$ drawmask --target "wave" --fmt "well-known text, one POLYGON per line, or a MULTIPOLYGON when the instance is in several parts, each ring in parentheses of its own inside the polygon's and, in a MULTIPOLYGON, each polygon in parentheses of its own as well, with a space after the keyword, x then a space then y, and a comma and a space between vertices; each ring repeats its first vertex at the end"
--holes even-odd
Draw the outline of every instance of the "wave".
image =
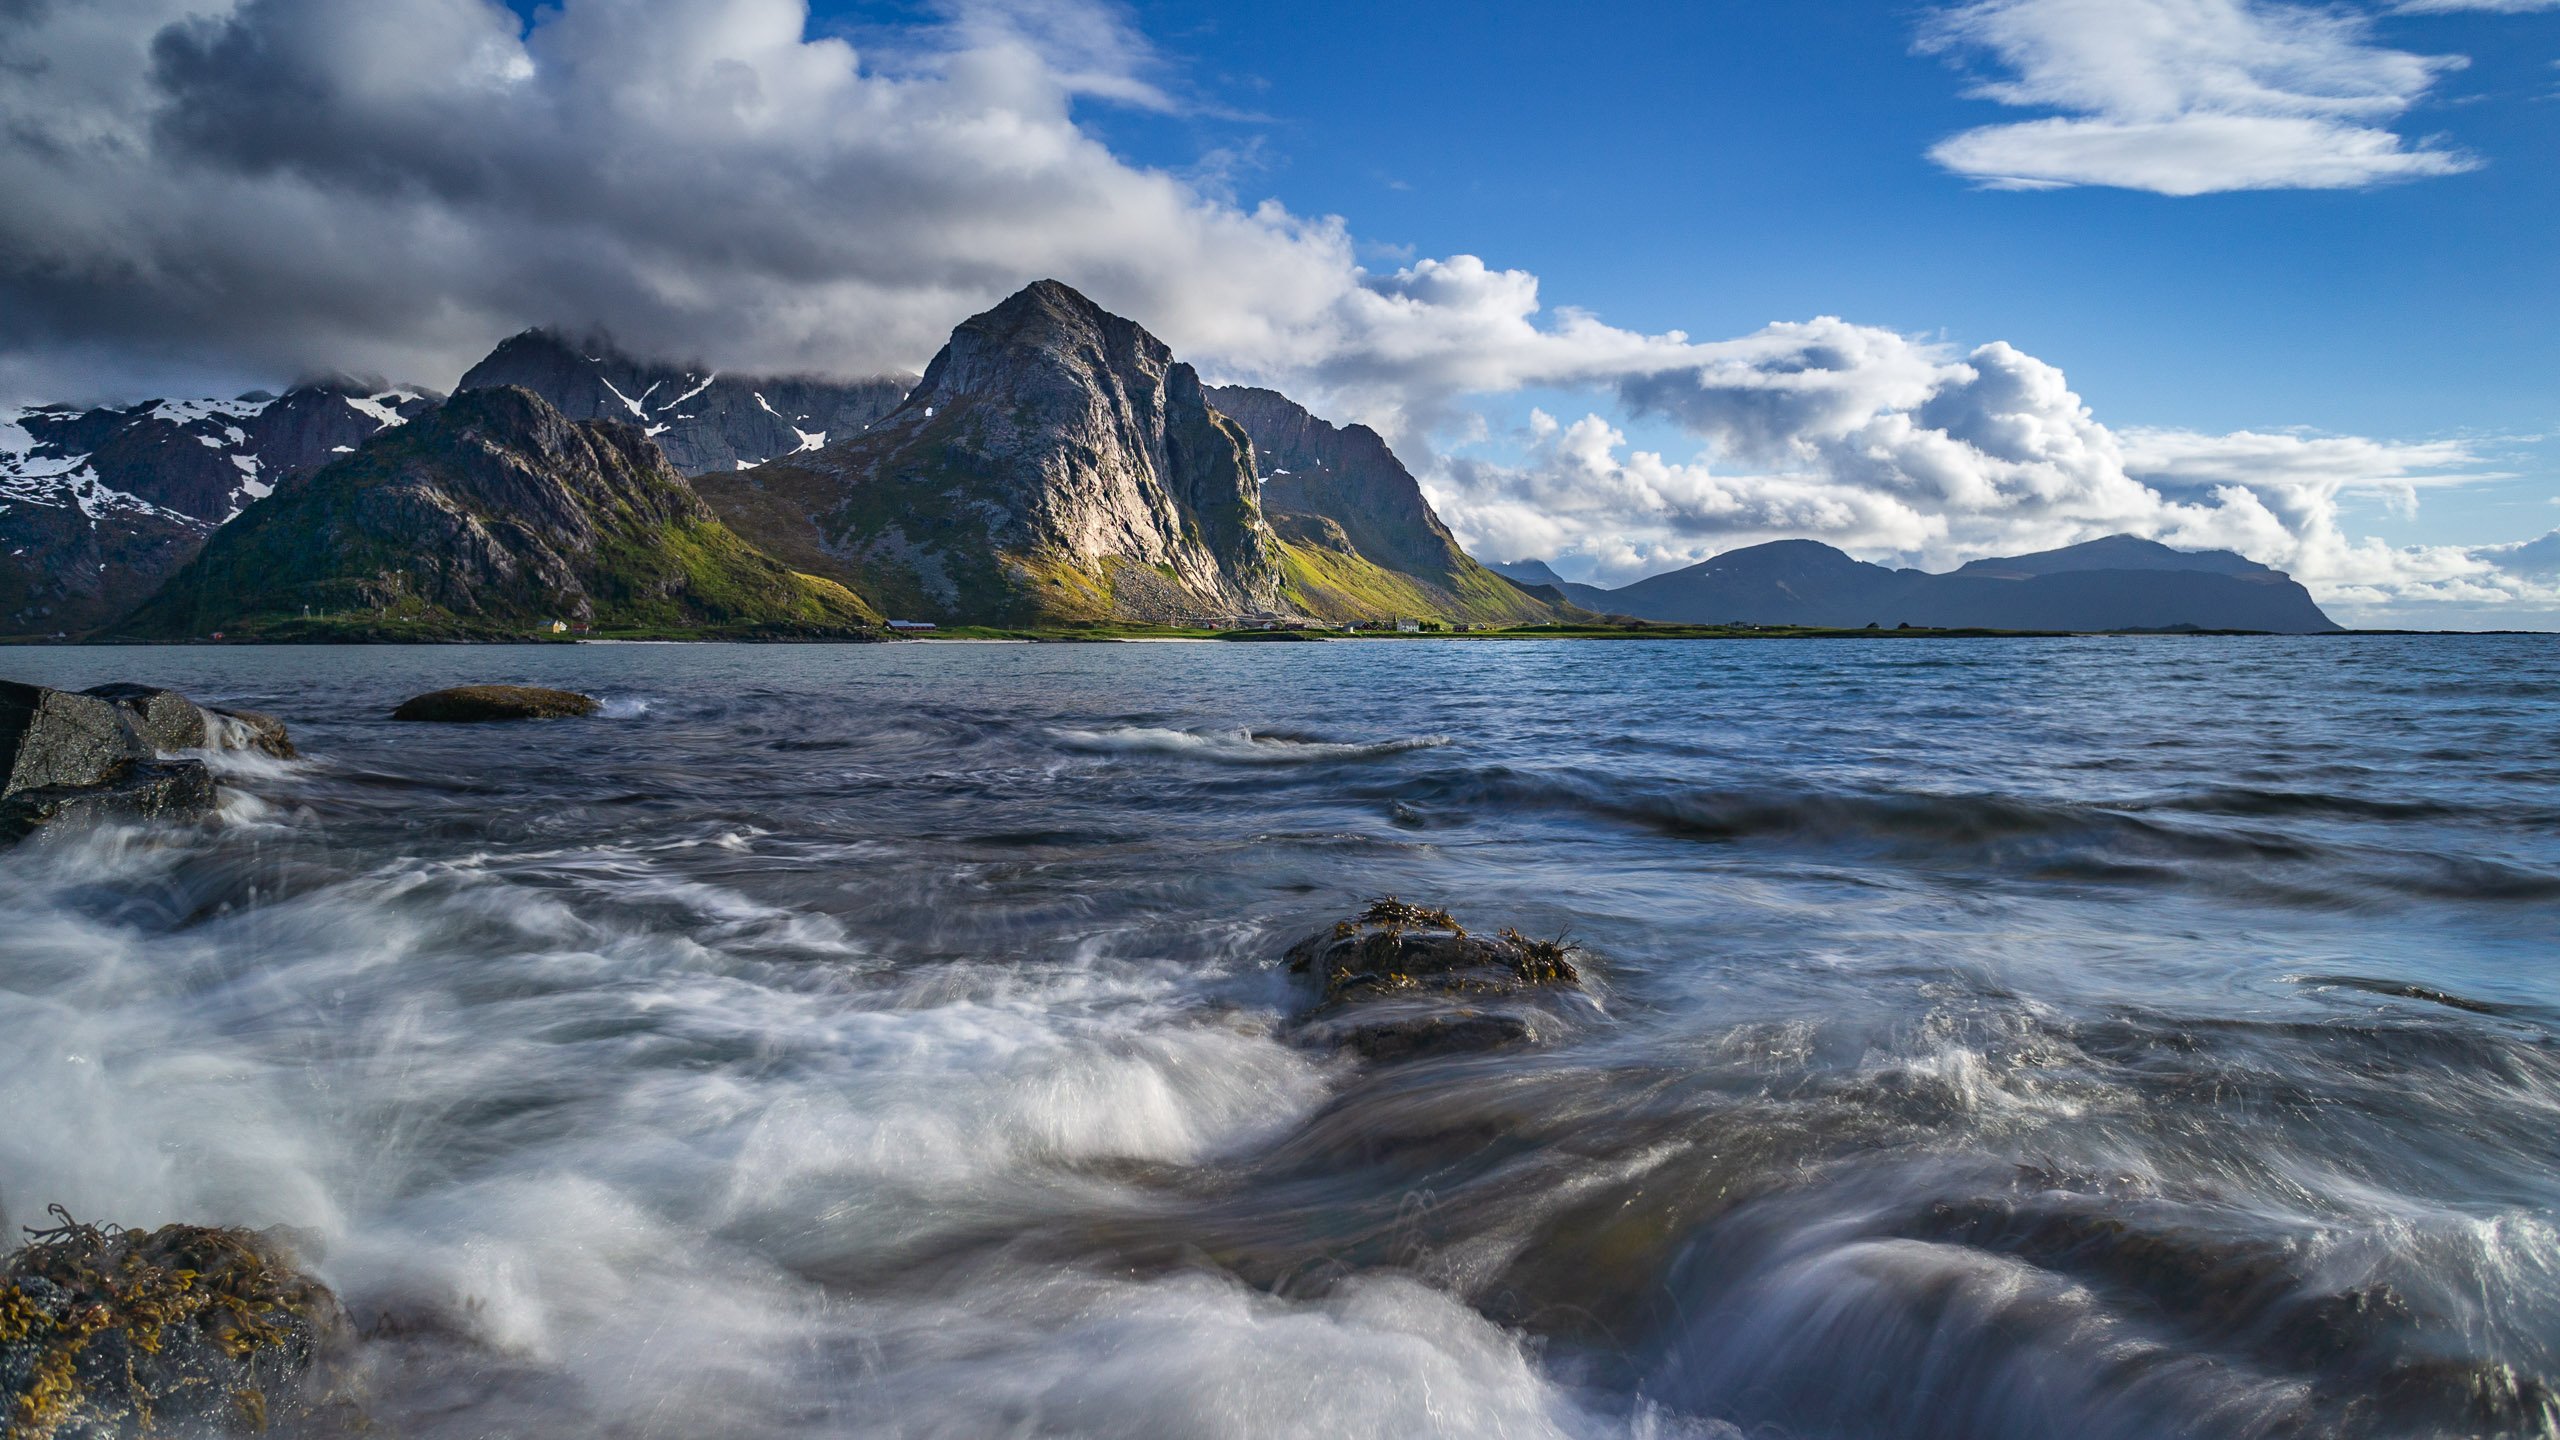
POLYGON ((1448 736, 1423 735, 1376 742, 1334 742, 1241 729, 1225 730, 1188 730, 1147 726, 1122 726, 1099 730, 1063 729, 1053 732, 1069 748, 1098 754, 1149 754, 1182 756, 1235 765, 1289 765, 1379 758, 1450 745, 1448 736))
MULTIPOLYGON (((2335 831, 2304 833, 2275 827, 2288 799, 2273 799, 2261 813, 2207 813, 2188 823, 2180 815, 2207 810, 2205 804, 2086 804, 1972 792, 1785 790, 1767 785, 1704 790, 1670 782, 1493 766, 1446 770, 1361 791, 1413 828, 1462 823, 1480 816, 1542 810, 1580 815, 1685 840, 1716 844, 1768 844, 1888 858, 1928 868, 1980 868, 2094 883, 2203 883, 2279 902, 2325 904, 2378 890, 2437 899, 2524 902, 2560 899, 2560 874, 2516 862, 2414 849, 2396 837, 2359 844, 2335 831)), ((2300 803, 2293 812, 2412 820, 2426 811, 2325 799, 2300 803)))

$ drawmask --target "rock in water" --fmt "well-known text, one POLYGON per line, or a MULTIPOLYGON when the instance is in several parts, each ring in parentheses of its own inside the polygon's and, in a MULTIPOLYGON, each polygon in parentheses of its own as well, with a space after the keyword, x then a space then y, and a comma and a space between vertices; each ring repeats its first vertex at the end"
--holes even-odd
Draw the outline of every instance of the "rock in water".
POLYGON ((1371 1059, 1390 1060, 1542 1040, 1565 1023, 1557 1003, 1573 996, 1590 1008, 1580 972, 1562 943, 1532 940, 1511 929, 1494 936, 1470 935, 1449 913, 1388 898, 1373 903, 1363 914, 1298 943, 1286 955, 1292 972, 1314 976, 1321 985, 1321 1001, 1295 1027, 1299 1039, 1345 1048, 1371 1059))
POLYGON ((80 694, 0 681, 0 843, 22 839, 42 827, 121 820, 202 819, 213 813, 217 799, 212 773, 199 760, 166 758, 162 752, 217 746, 258 749, 290 759, 295 751, 283 726, 269 717, 204 709, 167 689, 118 683, 80 694))
POLYGON ((259 751, 279 759, 296 759, 299 753, 284 723, 260 712, 207 707, 206 712, 209 717, 208 744, 216 748, 259 751))
POLYGON ((171 1224, 148 1232, 76 1223, 56 1206, 57 1227, 39 1232, 0 1269, 0 1398, 8 1440, 99 1440, 156 1434, 249 1434, 338 1412, 351 1421, 352 1404, 330 1392, 329 1361, 351 1334, 344 1312, 333 1292, 300 1270, 281 1234, 171 1224))
POLYGON ((0 843, 21 840, 41 827, 110 820, 197 819, 211 814, 216 800, 211 774, 199 761, 157 759, 153 745, 138 731, 127 710, 107 699, 0 681, 0 843))
POLYGON ((219 800, 212 774, 200 760, 134 760, 107 779, 91 785, 43 787, 22 791, 0 801, 0 843, 23 839, 40 829, 56 830, 112 822, 203 820, 213 813, 219 800))
POLYGON ((93 687, 84 694, 106 700, 124 711, 128 723, 145 742, 162 752, 201 748, 208 743, 207 713, 190 701, 172 691, 143 685, 119 683, 93 687))
POLYGON ((102 784, 136 761, 148 757, 149 750, 116 704, 104 699, 13 682, 0 682, 0 801, 30 790, 102 784))
POLYGON ((406 701, 391 714, 393 720, 456 723, 579 717, 595 714, 601 707, 596 698, 575 692, 513 685, 470 685, 431 692, 406 701))

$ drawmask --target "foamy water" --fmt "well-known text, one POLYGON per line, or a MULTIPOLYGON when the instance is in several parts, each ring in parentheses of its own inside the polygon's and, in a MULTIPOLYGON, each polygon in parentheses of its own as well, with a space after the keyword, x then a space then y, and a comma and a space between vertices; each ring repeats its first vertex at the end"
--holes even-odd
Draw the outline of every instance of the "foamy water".
POLYGON ((203 831, 107 832, 0 856, 0 1201, 15 1225, 59 1201, 84 1218, 299 1226, 362 1325, 371 1409, 397 1435, 2277 1437, 2555 1435, 2560 1374, 2560 654, 2542 640, 1910 643, 19 651, 11 676, 70 686, 140 678, 286 718, 308 759, 216 748, 225 813, 203 831), (1607 1004, 1547 1047, 1377 1066, 1290 1043, 1289 942, 1390 891, 1579 944, 1607 1004), (607 699, 602 717, 515 727, 404 727, 382 718, 405 695, 466 678, 573 685, 607 699))

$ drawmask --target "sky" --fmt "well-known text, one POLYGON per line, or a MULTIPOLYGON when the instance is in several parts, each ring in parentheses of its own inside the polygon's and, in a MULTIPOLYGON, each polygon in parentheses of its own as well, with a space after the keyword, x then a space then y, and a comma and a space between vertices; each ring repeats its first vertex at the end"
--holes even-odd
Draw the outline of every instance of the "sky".
POLYGON ((1612 585, 1771 538, 1817 538, 1871 560, 1935 568, 2125 531, 2243 553, 2292 572, 2350 624, 2560 627, 2560 0, 1723 0, 1615 4, 954 0, 930 4, 717 0, 0 0, 0 245, 0 401, 227 393, 333 370, 446 386, 502 336, 533 323, 606 328, 632 349, 741 369, 863 374, 922 367, 953 322, 1046 275, 1151 327, 1212 378, 1275 384, 1331 418, 1379 427, 1474 551, 1612 585))

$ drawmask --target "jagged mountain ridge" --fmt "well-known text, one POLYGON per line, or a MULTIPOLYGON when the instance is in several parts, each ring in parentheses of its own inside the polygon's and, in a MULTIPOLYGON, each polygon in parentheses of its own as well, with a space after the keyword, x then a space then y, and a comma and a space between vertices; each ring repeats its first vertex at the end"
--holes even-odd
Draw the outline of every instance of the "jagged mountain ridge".
POLYGON ((1559 618, 1562 594, 1541 595, 1481 565, 1466 553, 1382 437, 1365 425, 1334 426, 1276 390, 1227 385, 1207 391, 1212 404, 1242 425, 1254 444, 1264 512, 1281 541, 1288 597, 1297 607, 1327 618, 1370 621, 1427 616, 1491 623, 1535 623, 1559 618))
POLYGON ((1202 624, 1277 606, 1282 579, 1277 542, 1263 516, 1250 439, 1208 402, 1195 371, 1146 330, 1055 281, 1040 281, 959 326, 900 408, 855 439, 735 474, 698 476, 703 494, 740 533, 794 565, 839 579, 896 613, 922 618, 1016 623, 1115 619, 1202 624))
POLYGON ((1866 625, 2088 631, 2186 628, 2322 633, 2338 630, 2303 587, 2283 573, 2228 551, 2181 551, 2137 536, 2117 535, 2031 555, 1978 560, 1942 575, 1865 563, 1819 542, 1793 540, 1746 547, 1614 590, 1574 587, 1586 608, 1669 623, 1797 625, 1851 627, 1866 625))
POLYGON ((219 531, 199 555, 121 628, 137 637, 182 638, 216 632, 271 638, 344 636, 442 638, 511 633, 554 619, 610 627, 727 627, 807 633, 846 631, 877 618, 857 597, 834 583, 794 573, 744 544, 715 517, 639 427, 610 421, 571 421, 529 390, 507 387, 463 392, 439 409, 313 473, 219 531))
POLYGON ((156 400, 129 407, 38 406, 0 417, 0 547, 13 563, 0 568, 0 634, 80 633, 125 615, 198 552, 207 535, 291 478, 319 467, 434 406, 440 398, 427 391, 335 379, 300 386, 280 397, 255 392, 232 400, 156 400))
POLYGON ((730 376, 698 366, 672 365, 634 358, 603 337, 575 338, 537 327, 505 340, 461 378, 456 391, 515 385, 535 392, 571 420, 607 419, 640 424, 682 474, 736 470, 789 454, 813 452, 860 433, 893 411, 918 381, 910 374, 846 381, 804 376, 730 376))

